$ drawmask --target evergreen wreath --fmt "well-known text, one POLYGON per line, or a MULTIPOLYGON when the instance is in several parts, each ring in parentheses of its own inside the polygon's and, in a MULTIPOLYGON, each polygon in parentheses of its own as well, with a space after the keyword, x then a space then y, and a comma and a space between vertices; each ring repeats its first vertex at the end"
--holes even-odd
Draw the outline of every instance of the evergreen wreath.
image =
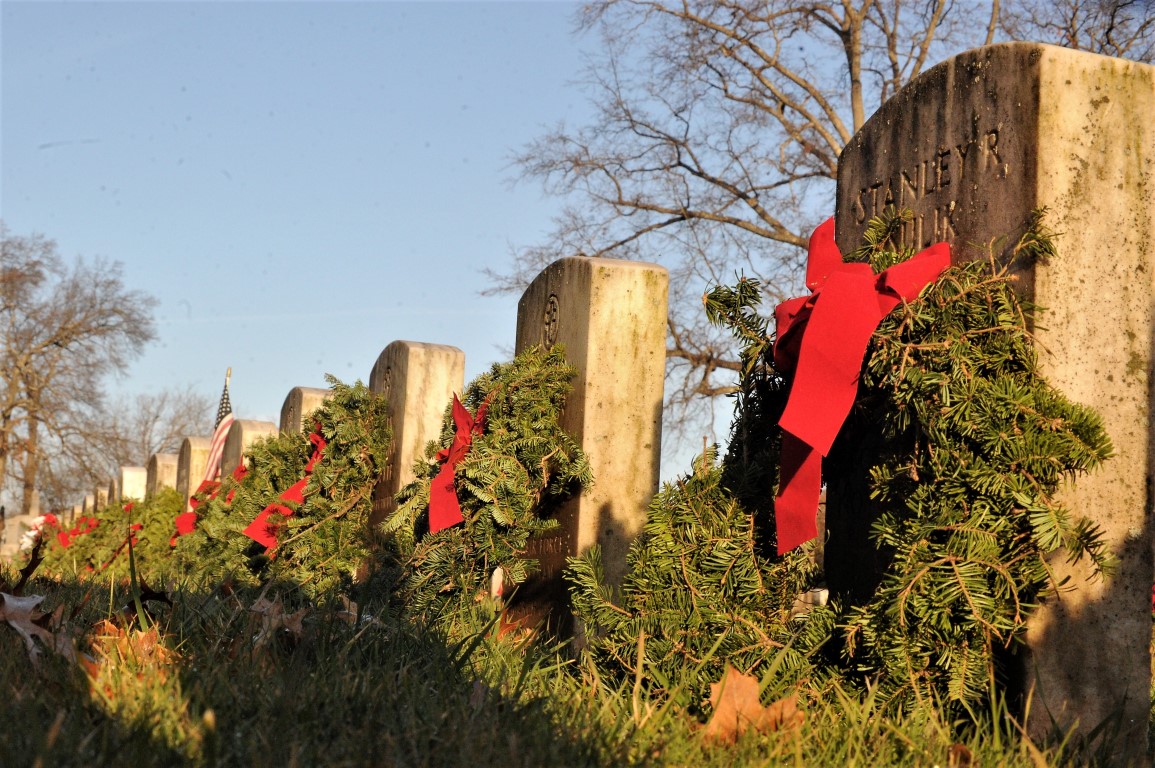
POLYGON ((558 527, 552 516, 559 504, 593 483, 591 468, 579 445, 558 424, 575 369, 565 361, 563 348, 559 344, 548 350, 538 346, 524 351, 509 363, 497 364, 466 387, 461 402, 474 415, 484 402, 488 404, 482 432, 474 437, 469 451, 457 465, 454 482, 465 522, 430 535, 428 531, 429 486, 440 466, 433 461, 438 449, 450 446, 456 430, 448 407, 439 440, 427 446, 426 461, 415 464, 416 479, 397 494, 398 508, 382 524, 400 571, 397 590, 407 612, 414 616, 452 614, 473 603, 477 595, 487 591, 494 568, 502 567, 507 585, 517 586, 538 569, 538 562, 527 554, 528 541, 558 527))
POLYGON ((289 517, 279 518, 278 544, 271 552, 242 533, 264 508, 302 477, 314 447, 305 433, 282 434, 255 442, 246 453, 247 472, 240 481, 227 476, 213 497, 201 499, 195 531, 178 539, 172 560, 174 574, 193 573, 210 585, 229 579, 252 586, 272 579, 299 586, 304 597, 316 601, 350 589, 357 571, 368 561, 372 544, 369 520, 372 509, 373 489, 387 461, 391 436, 385 399, 360 382, 348 386, 327 375, 333 394, 303 422, 317 426, 327 445, 309 476, 303 500, 289 517))
MULTIPOLYGON (((575 612, 591 629, 588 650, 599 669, 622 678, 635 675, 654 691, 676 694, 694 704, 727 661, 744 672, 801 677, 809 666, 878 685, 895 708, 908 708, 930 698, 965 711, 997 690, 1005 658, 1020 648, 1030 612, 1049 591, 1057 590, 1047 559, 1062 548, 1071 560, 1089 556, 1099 574, 1112 564, 1098 526, 1065 510, 1055 496, 1062 482, 1092 469, 1111 455, 1111 445, 1094 410, 1069 401, 1041 378, 1029 330, 1037 309, 1016 295, 1008 267, 991 259, 953 266, 915 300, 885 317, 866 352, 856 405, 823 468, 830 495, 828 522, 843 493, 842 550, 826 548, 827 576, 838 570, 841 555, 857 549, 856 568, 832 580, 833 611, 815 607, 803 621, 789 611, 794 597, 814 584, 813 544, 779 557, 774 552, 773 501, 777 489, 781 415, 789 385, 774 368, 768 323, 758 312, 759 284, 748 278, 706 294, 708 318, 729 328, 741 346, 742 368, 729 450, 720 470, 708 453, 691 475, 656 496, 645 530, 628 552, 630 571, 616 600, 603 582, 597 550, 570 562, 575 612)), ((890 244, 909 214, 890 212, 869 223, 864 246, 849 257, 880 271, 913 255, 890 244)), ((1018 263, 1059 257, 1037 211, 1013 254, 1018 263)))
MULTIPOLYGON (((1092 469, 1111 456, 1111 444, 1094 409, 1073 403, 1042 379, 1029 330, 1039 309, 1017 295, 1009 266, 991 258, 953 266, 915 302, 900 307, 883 320, 867 354, 854 415, 824 469, 830 488, 828 522, 836 517, 835 500, 839 483, 855 487, 855 478, 865 478, 871 504, 847 506, 867 519, 882 575, 869 597, 848 589, 842 628, 845 658, 856 671, 878 677, 884 692, 904 707, 931 698, 966 707, 988 696, 1002 677, 1001 659, 1020 650, 1029 616, 1043 595, 1063 587, 1054 578, 1047 559, 1062 549, 1070 562, 1089 556, 1097 575, 1109 571, 1112 563, 1100 529, 1086 517, 1075 518, 1056 497, 1062 483, 1092 469)), ((887 246, 909 215, 891 213, 869 223, 864 246, 850 258, 868 262, 876 272, 911 255, 887 246)), ((1018 265, 1059 258, 1041 211, 1034 212, 1011 257, 1018 265)))

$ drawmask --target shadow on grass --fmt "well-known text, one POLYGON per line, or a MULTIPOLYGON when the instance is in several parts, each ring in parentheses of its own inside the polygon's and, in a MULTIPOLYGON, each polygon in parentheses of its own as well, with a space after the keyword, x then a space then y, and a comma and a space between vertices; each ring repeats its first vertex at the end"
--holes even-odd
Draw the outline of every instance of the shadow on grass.
MULTIPOLYGON (((249 610, 253 597, 173 593, 174 608, 155 617, 174 653, 167 665, 151 666, 124 659, 122 676, 93 681, 79 666, 46 654, 38 673, 31 667, 15 632, 0 632, 0 730, 0 766, 134 765, 381 766, 575 766, 614 763, 611 747, 592 729, 571 728, 538 697, 489 687, 471 675, 471 657, 484 642, 449 643, 435 631, 381 616, 362 616, 350 624, 333 611, 311 610, 304 615, 301 634, 282 629, 263 634, 261 617, 249 610)), ((48 594, 44 607, 81 605, 87 592, 90 601, 71 621, 78 636, 108 614, 92 604, 109 600, 84 584, 41 582, 30 584, 25 594, 48 594)), ((539 661, 522 652, 523 679, 539 661)), ((274 585, 268 593, 271 600, 279 593, 274 585)), ((86 651, 92 638, 77 643, 86 651)))

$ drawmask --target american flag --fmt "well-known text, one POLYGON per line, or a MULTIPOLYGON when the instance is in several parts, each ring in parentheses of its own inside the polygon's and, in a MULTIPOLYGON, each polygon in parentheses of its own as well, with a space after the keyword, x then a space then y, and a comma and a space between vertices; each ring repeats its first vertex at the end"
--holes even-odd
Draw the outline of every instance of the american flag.
POLYGON ((216 481, 219 475, 223 449, 229 430, 234 420, 228 388, 231 375, 231 367, 226 374, 226 380, 219 404, 214 432, 211 441, 205 471, 204 481, 216 481))

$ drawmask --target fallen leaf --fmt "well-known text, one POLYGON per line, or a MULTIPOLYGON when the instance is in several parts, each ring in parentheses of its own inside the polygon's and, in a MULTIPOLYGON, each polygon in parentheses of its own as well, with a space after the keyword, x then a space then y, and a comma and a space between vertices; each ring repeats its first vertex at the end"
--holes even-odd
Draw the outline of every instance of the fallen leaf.
POLYGON ((0 592, 0 620, 5 621, 19 633, 24 641, 32 664, 38 664, 41 651, 34 638, 39 637, 46 648, 55 648, 55 641, 51 632, 35 623, 47 615, 36 608, 46 597, 42 595, 18 596, 0 592))
POLYGON ((719 741, 734 741, 750 727, 763 732, 795 729, 801 725, 806 716, 798 707, 798 696, 793 694, 763 707, 760 701, 758 680, 727 666, 721 680, 711 685, 711 702, 714 712, 702 732, 703 737, 719 741))
POLYGON ((954 743, 948 749, 948 764, 949 768, 971 768, 973 761, 972 751, 962 743, 954 743))
POLYGON ((250 607, 250 611, 261 616, 261 626, 254 640, 254 650, 262 649, 279 636, 285 645, 294 648, 304 637, 303 619, 309 609, 302 608, 292 613, 286 613, 280 598, 270 601, 265 596, 266 588, 250 607))

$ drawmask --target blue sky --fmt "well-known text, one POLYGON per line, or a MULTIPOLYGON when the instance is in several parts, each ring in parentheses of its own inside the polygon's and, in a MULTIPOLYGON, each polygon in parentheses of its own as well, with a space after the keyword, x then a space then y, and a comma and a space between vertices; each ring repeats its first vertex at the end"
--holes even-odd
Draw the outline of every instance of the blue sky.
POLYGON ((126 284, 156 295, 159 338, 113 390, 148 391, 189 383, 216 399, 226 367, 233 367, 231 394, 238 417, 277 421, 284 397, 292 386, 323 386, 327 371, 346 381, 365 380, 380 350, 397 338, 451 344, 466 351, 467 379, 506 357, 514 341, 517 296, 481 297, 482 268, 509 265, 511 247, 541 240, 559 206, 532 185, 511 187, 510 153, 559 121, 583 123, 590 109, 579 87, 583 47, 597 42, 572 35, 573 3, 214 2, 4 2, 0 4, 0 216, 15 235, 42 234, 55 239, 63 256, 103 257, 123 263, 126 284))

